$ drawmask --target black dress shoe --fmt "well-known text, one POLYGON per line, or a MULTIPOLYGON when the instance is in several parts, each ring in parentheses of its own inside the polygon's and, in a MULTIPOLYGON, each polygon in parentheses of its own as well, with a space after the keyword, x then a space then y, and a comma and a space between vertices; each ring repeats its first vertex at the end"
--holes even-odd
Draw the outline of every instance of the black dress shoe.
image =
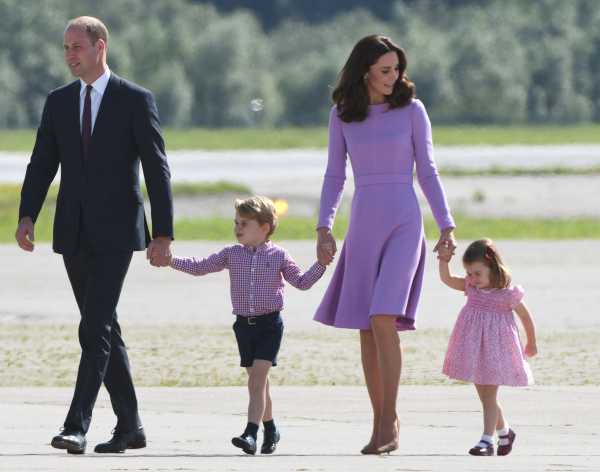
POLYGON ((475 456, 493 456, 494 454, 494 448, 493 444, 483 440, 480 441, 486 445, 482 447, 478 445, 477 445, 469 450, 469 454, 475 456))
POLYGON ((276 446, 280 439, 280 434, 278 428, 274 431, 269 432, 265 431, 264 434, 264 438, 263 443, 261 447, 261 454, 272 454, 276 450, 276 446))
POLYGON ((257 449, 256 440, 255 438, 248 434, 249 435, 242 435, 238 437, 234 437, 231 441, 234 446, 240 448, 247 454, 254 455, 257 449))
POLYGON ((127 449, 137 449, 146 447, 146 437, 143 428, 142 428, 129 432, 125 432, 115 429, 112 437, 108 442, 97 444, 94 450, 97 453, 123 453, 127 449))
POLYGON ((66 430, 64 430, 52 439, 51 446, 58 449, 64 449, 71 454, 84 454, 87 443, 85 436, 82 432, 66 430))

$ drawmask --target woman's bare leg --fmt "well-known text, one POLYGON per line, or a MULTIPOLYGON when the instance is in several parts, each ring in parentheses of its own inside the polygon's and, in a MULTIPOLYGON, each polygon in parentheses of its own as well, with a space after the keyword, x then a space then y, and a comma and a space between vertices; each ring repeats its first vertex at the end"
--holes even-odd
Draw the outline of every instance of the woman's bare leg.
POLYGON ((383 398, 382 383, 379 370, 379 364, 375 339, 371 330, 360 330, 361 356, 364 376, 373 411, 373 428, 371 438, 369 442, 361 451, 363 454, 376 453, 376 449, 380 444, 378 436, 383 405, 383 398))
POLYGON ((391 450, 397 448, 398 436, 397 398, 402 364, 402 353, 394 316, 386 315, 376 315, 371 317, 371 324, 377 350, 383 397, 379 435, 379 445, 385 447, 392 445, 391 450))

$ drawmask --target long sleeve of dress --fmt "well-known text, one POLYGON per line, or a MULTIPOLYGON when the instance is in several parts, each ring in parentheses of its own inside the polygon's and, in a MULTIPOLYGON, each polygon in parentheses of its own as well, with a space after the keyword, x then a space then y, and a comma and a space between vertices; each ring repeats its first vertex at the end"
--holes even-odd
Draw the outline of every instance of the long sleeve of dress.
POLYGON ((415 100, 413 105, 412 112, 413 145, 415 154, 416 170, 418 182, 425 195, 437 224, 440 230, 455 226, 438 172, 433 155, 433 149, 431 124, 424 106, 421 101, 415 100))
POLYGON ((329 126, 328 161, 321 193, 318 227, 323 227, 332 228, 336 212, 340 203, 346 177, 346 166, 347 152, 345 139, 342 130, 342 124, 340 119, 337 114, 337 107, 333 106, 330 113, 329 126))

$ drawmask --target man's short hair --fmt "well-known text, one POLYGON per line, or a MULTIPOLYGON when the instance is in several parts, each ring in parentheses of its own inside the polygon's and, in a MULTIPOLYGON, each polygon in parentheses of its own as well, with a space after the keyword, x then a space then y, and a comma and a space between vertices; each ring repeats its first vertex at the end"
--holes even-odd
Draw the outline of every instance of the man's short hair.
POLYGON ((66 29, 73 27, 80 27, 88 36, 92 44, 96 44, 98 39, 102 39, 107 45, 109 33, 107 28, 102 21, 97 18, 89 16, 82 16, 70 20, 67 25, 66 29))

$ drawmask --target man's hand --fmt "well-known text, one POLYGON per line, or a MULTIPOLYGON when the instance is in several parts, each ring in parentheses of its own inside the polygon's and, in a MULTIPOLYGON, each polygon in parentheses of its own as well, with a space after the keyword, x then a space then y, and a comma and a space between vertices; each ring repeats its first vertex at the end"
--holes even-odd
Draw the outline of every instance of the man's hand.
POLYGON ((147 249, 147 258, 150 262, 151 265, 158 267, 164 267, 169 266, 172 258, 172 255, 170 247, 171 243, 171 238, 167 237, 157 237, 151 241, 147 249))
POLYGON ((16 240, 20 248, 31 253, 34 249, 34 224, 31 218, 27 216, 22 218, 19 222, 15 235, 16 240))

